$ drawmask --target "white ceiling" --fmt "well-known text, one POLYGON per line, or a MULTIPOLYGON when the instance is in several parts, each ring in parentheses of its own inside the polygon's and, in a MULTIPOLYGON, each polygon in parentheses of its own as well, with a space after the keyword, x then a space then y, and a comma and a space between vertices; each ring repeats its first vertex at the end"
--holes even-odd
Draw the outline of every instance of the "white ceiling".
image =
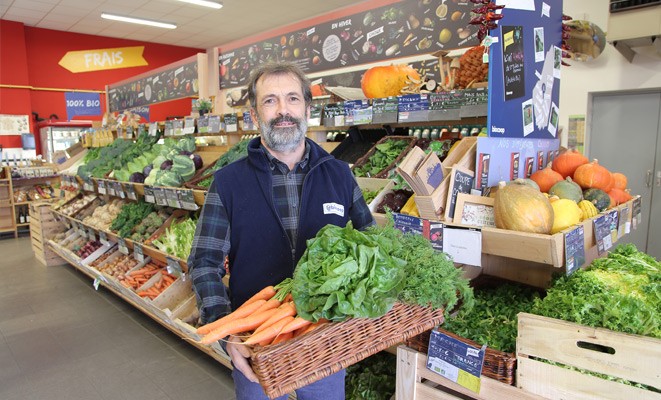
POLYGON ((0 0, 0 19, 23 22, 26 26, 158 43, 204 49, 223 45, 239 39, 320 15, 360 2, 355 0, 221 0, 224 5, 223 9, 217 10, 172 0, 0 0), (172 30, 105 20, 100 17, 101 12, 107 12, 130 16, 175 23, 178 27, 172 30))

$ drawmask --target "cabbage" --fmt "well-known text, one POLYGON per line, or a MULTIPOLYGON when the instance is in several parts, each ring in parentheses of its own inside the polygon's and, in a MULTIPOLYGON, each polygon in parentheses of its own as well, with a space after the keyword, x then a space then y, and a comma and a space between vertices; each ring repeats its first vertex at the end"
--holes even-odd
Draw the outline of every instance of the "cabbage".
POLYGON ((129 182, 138 183, 143 183, 145 179, 145 176, 140 172, 136 172, 132 174, 131 174, 128 180, 129 182))
POLYGON ((172 172, 177 174, 185 181, 189 179, 194 175, 196 170, 194 161, 188 156, 178 155, 173 158, 172 172))
POLYGON ((157 171, 155 182, 155 186, 179 187, 183 182, 180 176, 172 171, 166 170, 157 171))
POLYGON ((189 155, 191 156, 189 157, 193 160, 195 167, 195 169, 198 170, 202 168, 203 166, 203 161, 200 155, 196 154, 189 155))

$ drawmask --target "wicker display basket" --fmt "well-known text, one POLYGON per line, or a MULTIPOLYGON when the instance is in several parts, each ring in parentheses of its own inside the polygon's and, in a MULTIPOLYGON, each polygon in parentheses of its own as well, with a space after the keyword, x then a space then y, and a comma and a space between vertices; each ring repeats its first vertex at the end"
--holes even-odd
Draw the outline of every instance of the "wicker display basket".
MULTIPOLYGON (((503 352, 487 347, 486 349, 483 367, 482 371, 482 375, 510 385, 514 385, 516 369, 516 358, 515 354, 503 352)), ((428 352, 428 348, 431 331, 431 329, 407 340, 405 345, 425 354, 428 352)), ((477 347, 482 347, 478 343, 462 337, 440 328, 437 328, 438 331, 462 342, 477 347)))
POLYGON ((397 303, 386 315, 376 319, 353 319, 343 322, 327 324, 301 337, 271 346, 261 347, 256 345, 251 356, 253 368, 267 396, 274 398, 288 393, 335 373, 376 353, 406 340, 443 322, 443 310, 434 310, 424 307, 397 303))
POLYGON ((371 178, 387 178, 390 171, 396 167, 396 166, 416 144, 417 138, 406 136, 386 136, 381 139, 364 155, 357 160, 353 166, 352 169, 363 166, 376 151, 376 146, 381 144, 389 140, 400 140, 407 141, 408 145, 404 149, 389 166, 382 170, 371 178))

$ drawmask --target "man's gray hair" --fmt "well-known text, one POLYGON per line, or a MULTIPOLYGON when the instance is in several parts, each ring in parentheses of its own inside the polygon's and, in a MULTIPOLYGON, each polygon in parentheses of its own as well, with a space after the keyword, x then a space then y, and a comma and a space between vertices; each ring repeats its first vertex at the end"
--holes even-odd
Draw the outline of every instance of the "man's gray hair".
POLYGON ((312 95, 309 80, 301 69, 295 64, 288 62, 270 62, 261 65, 252 71, 248 83, 248 98, 252 107, 256 109, 257 104, 256 93, 256 83, 262 76, 283 75, 290 74, 295 76, 300 82, 303 95, 306 107, 310 105, 312 101, 312 95))

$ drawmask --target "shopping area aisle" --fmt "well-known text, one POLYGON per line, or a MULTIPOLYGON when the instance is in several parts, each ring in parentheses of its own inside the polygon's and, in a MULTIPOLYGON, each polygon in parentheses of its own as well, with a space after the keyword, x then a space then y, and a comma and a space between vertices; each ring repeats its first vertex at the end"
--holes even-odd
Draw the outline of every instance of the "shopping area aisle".
POLYGON ((117 399, 146 400, 234 399, 233 384, 229 370, 207 355, 188 344, 105 289, 94 290, 92 280, 69 265, 54 267, 43 267, 32 255, 30 238, 0 240, 0 399, 5 400, 113 400, 117 399))

